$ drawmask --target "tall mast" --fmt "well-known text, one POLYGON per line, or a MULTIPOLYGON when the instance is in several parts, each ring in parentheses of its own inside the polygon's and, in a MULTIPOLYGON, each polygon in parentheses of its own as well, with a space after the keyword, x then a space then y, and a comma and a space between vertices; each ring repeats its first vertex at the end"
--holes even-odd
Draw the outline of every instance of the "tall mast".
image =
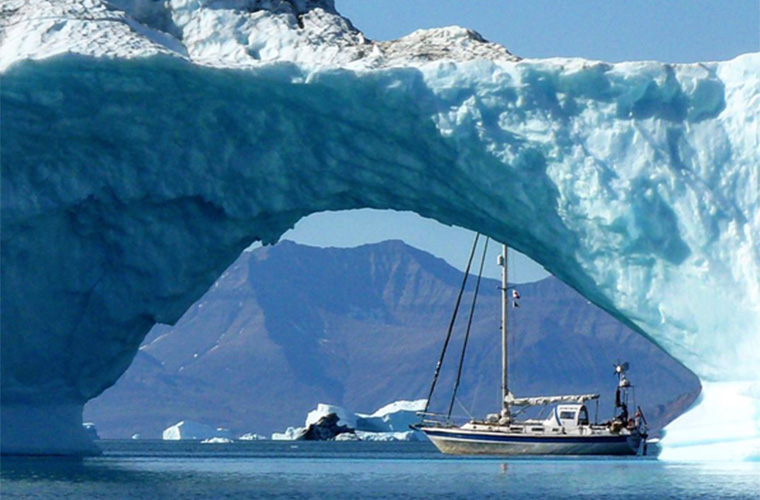
POLYGON ((508 249, 506 245, 503 245, 503 252, 499 262, 502 267, 502 321, 501 325, 502 339, 502 380, 501 389, 503 416, 509 416, 510 410, 507 402, 508 388, 508 302, 508 249))

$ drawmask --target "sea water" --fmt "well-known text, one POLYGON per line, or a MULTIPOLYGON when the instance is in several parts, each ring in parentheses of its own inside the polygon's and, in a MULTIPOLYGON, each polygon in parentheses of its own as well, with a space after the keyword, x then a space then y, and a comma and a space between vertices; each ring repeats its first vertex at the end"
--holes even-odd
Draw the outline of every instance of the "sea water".
POLYGON ((499 458, 455 457, 442 455, 429 443, 309 442, 238 442, 227 444, 205 444, 193 442, 135 441, 101 441, 103 456, 82 459, 2 457, 0 490, 1 499, 34 498, 84 498, 88 499, 149 498, 215 499, 220 498, 305 499, 474 499, 507 498, 513 499, 588 498, 721 498, 760 499, 760 463, 665 463, 650 457, 548 458, 499 458))

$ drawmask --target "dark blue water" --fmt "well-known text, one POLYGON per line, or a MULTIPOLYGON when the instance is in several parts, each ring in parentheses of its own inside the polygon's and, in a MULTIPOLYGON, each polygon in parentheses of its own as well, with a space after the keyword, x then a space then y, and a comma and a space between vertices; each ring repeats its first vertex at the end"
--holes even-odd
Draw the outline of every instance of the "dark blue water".
POLYGON ((1 499, 32 498, 167 498, 377 499, 540 499, 607 498, 614 499, 645 498, 721 498, 760 499, 760 463, 719 463, 683 464, 663 463, 651 458, 529 459, 461 458, 440 455, 429 443, 292 442, 260 442, 221 444, 133 441, 103 441, 104 456, 84 459, 29 459, 3 457, 0 488, 1 499))

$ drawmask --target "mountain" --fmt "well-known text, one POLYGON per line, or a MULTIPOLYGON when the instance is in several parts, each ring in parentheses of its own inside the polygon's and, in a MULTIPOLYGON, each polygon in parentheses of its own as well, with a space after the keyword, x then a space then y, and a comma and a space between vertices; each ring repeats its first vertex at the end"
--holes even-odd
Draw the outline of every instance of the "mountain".
MULTIPOLYGON (((301 424, 307 412, 321 401, 368 413, 393 400, 426 398, 463 274, 440 259, 395 240, 350 249, 316 248, 285 242, 244 253, 174 327, 159 325, 148 334, 133 364, 117 384, 85 406, 85 419, 95 421, 102 437, 158 437, 163 429, 183 418, 227 427, 236 433, 251 432, 268 433, 301 424)), ((511 389, 520 396, 577 392, 601 392, 599 419, 609 418, 615 382, 611 363, 623 359, 631 361, 630 379, 636 384, 639 403, 658 428, 688 406, 700 390, 695 376, 647 340, 628 329, 556 279, 520 285, 520 308, 510 310, 511 389)), ((500 356, 499 340, 500 296, 497 280, 482 280, 455 414, 483 414, 498 407, 500 356)), ((470 279, 432 406, 439 410, 448 404, 475 280, 470 279)))

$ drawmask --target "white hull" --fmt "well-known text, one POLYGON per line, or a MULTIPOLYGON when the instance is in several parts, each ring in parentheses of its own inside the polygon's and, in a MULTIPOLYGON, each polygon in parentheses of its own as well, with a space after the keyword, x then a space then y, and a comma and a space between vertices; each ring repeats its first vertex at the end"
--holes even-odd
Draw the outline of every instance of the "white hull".
POLYGON ((641 443, 641 437, 637 434, 612 434, 544 436, 519 434, 495 431, 491 432, 475 431, 457 428, 423 427, 421 429, 441 452, 448 454, 469 455, 636 455, 641 443))

